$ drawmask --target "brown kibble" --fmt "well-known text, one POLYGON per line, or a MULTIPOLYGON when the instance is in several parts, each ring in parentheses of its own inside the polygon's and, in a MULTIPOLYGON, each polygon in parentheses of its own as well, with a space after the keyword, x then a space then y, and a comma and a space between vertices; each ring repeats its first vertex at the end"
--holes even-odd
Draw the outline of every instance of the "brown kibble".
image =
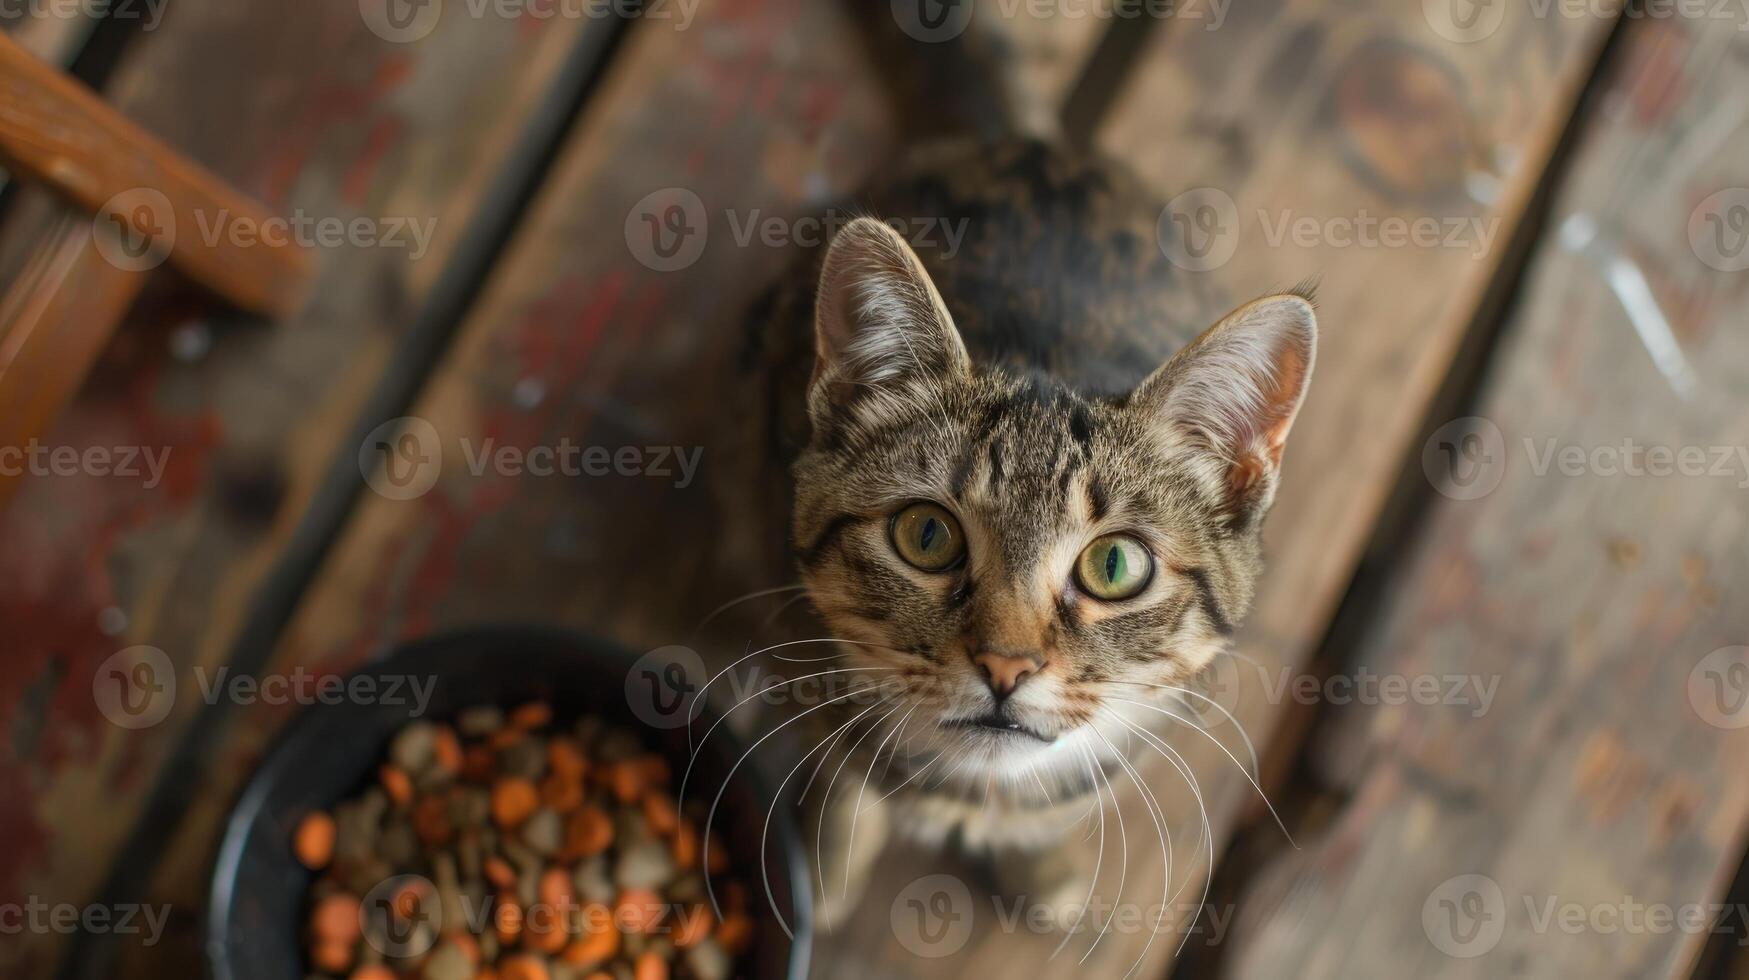
POLYGON ((653 952, 645 952, 636 959, 634 966, 634 980, 668 980, 669 970, 667 962, 660 956, 653 952))
POLYGON ((747 950, 753 936, 753 921, 743 913, 727 913, 715 931, 715 939, 730 955, 739 955, 747 950))
POLYGON ((309 918, 312 933, 320 943, 337 943, 350 948, 361 935, 360 910, 361 902, 350 894, 342 892, 327 896, 316 903, 309 918))
POLYGON ((581 781, 587 775, 588 767, 587 756, 580 743, 576 739, 566 736, 560 736, 551 740, 547 746, 549 767, 554 773, 574 781, 581 781))
POLYGON ((505 777, 494 783, 491 796, 491 810, 494 821, 500 828, 508 830, 520 826, 540 805, 539 793, 532 782, 518 777, 505 777))
POLYGON ((633 888, 623 890, 617 898, 614 913, 614 921, 629 932, 647 933, 661 920, 664 904, 659 896, 649 889, 633 888))
POLYGON ((662 755, 653 754, 647 754, 635 761, 647 787, 667 786, 671 779, 670 767, 667 761, 662 755))
POLYGON ((460 773, 461 778, 470 782, 483 783, 490 782, 496 772, 496 756, 492 749, 485 745, 475 744, 464 749, 460 773))
POLYGON ((604 851, 611 845, 614 837, 614 828, 611 818, 599 808, 592 805, 584 805, 570 815, 566 829, 566 850, 574 853, 579 857, 591 857, 604 851))
POLYGON ((300 862, 308 869, 318 871, 326 867, 332 860, 336 836, 336 825, 332 817, 325 812, 317 811, 306 815, 297 827, 294 838, 294 852, 300 862))
POLYGON ((412 823, 416 835, 426 846, 441 847, 448 844, 454 838, 454 827, 450 820, 448 803, 440 797, 427 795, 419 799, 413 808, 412 823))
POLYGON ((351 968, 353 961, 353 948, 351 944, 327 941, 319 941, 311 951, 312 963, 320 970, 330 973, 343 973, 351 968))
POLYGON ((545 965, 537 958, 530 956, 514 956, 499 962, 498 967, 499 980, 549 980, 549 973, 545 965))
POLYGON ((730 881, 725 884, 725 905, 731 912, 740 913, 746 913, 748 905, 748 896, 745 886, 739 881, 730 881))
POLYGON ((679 815, 673 800, 664 793, 653 792, 644 797, 643 806, 645 822, 653 832, 661 836, 667 836, 674 833, 678 825, 679 815))
POLYGON ((550 705, 543 702, 532 702, 518 707, 511 712, 508 719, 508 725, 511 729, 526 732, 545 727, 551 723, 553 713, 550 705))
POLYGON ((541 799, 544 805, 560 813, 568 813, 582 804, 584 800, 584 790, 580 781, 552 772, 543 779, 540 789, 541 799))
POLYGON ((714 876, 726 873, 729 868, 729 857, 727 849, 718 835, 713 832, 709 836, 709 851, 707 861, 707 871, 714 876))
POLYGON ((397 980, 396 975, 386 967, 379 965, 366 965, 358 968, 350 974, 349 980, 397 980))
POLYGON ((387 793, 397 806, 404 807, 410 804, 413 798, 413 788, 409 776, 403 771, 391 765, 384 765, 379 771, 379 780, 387 793))
POLYGON ((447 933, 447 940, 459 948, 470 965, 478 967, 482 955, 476 938, 463 928, 456 928, 447 933))

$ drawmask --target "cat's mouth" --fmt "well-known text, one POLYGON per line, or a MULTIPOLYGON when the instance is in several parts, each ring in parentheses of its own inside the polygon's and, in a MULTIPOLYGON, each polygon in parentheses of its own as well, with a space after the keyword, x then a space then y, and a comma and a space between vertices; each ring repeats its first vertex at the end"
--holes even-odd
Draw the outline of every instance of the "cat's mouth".
POLYGON ((1055 739, 1040 733, 1019 722, 997 713, 991 713, 982 716, 944 721, 942 727, 980 731, 994 734, 1027 737, 1045 744, 1051 744, 1055 739))

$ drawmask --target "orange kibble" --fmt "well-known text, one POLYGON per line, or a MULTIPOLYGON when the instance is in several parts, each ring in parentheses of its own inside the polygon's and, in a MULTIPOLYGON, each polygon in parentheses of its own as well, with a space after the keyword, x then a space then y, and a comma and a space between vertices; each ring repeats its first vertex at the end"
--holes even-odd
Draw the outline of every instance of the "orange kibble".
POLYGON ((704 904, 697 904, 679 912, 678 921, 673 934, 673 940, 676 946, 686 948, 710 935, 713 925, 709 909, 704 904))
POLYGON ((462 928, 452 930, 446 934, 446 938, 461 950, 470 965, 478 967, 482 953, 474 936, 462 928))
POLYGON ((671 851, 677 865, 683 868, 692 867, 699 859, 699 842, 697 832, 690 821, 680 819, 677 823, 671 845, 671 851))
POLYGON ((617 801, 623 804, 629 804, 637 801, 643 794, 645 786, 645 772, 631 760, 606 767, 605 778, 607 787, 617 801))
POLYGON ((548 759, 549 767, 554 773, 574 781, 580 781, 586 776, 588 768, 587 757, 580 743, 573 738, 560 736, 553 739, 548 743, 548 759))
POLYGON ((659 955, 653 952, 645 952, 636 959, 634 966, 634 980, 668 980, 669 970, 666 961, 659 955))
POLYGON ((445 725, 437 730, 433 744, 435 763, 444 772, 453 775, 461 770, 463 762, 462 748, 454 730, 445 725))
POLYGON ((540 878, 537 891, 540 901, 553 909, 561 911, 566 910, 575 904, 574 889, 571 876, 561 869, 554 867, 545 871, 540 878))
POLYGON ((421 881, 409 881, 400 887, 391 898, 390 907, 391 911, 400 918, 411 920, 417 917, 421 906, 428 894, 427 888, 421 881))
POLYGON ((502 750, 519 742, 524 736, 523 732, 510 726, 493 731, 487 738, 487 745, 494 750, 502 750))
POLYGON ((744 952, 750 944, 753 936, 753 921, 743 913, 728 913, 716 928, 715 937, 719 944, 732 955, 738 955, 744 952))
POLYGON ((314 965, 320 970, 331 973, 343 973, 351 968, 353 961, 353 948, 351 944, 327 941, 320 941, 313 947, 311 957, 314 965))
POLYGON ((410 804, 413 798, 413 789, 410 777, 403 771, 393 765, 384 765, 379 771, 379 779, 386 792, 397 806, 405 807, 410 804))
POLYGON ((569 965, 581 967, 593 966, 607 961, 617 954, 620 944, 620 932, 610 923, 592 932, 587 932, 581 937, 568 945, 561 954, 561 959, 569 965))
POLYGON ((516 880, 516 873, 506 861, 496 856, 492 856, 485 859, 482 868, 485 877, 496 887, 500 889, 509 889, 515 886, 516 880))
POLYGON ((583 980, 614 980, 613 976, 607 972, 597 971, 587 975, 583 980))
POLYGON ((542 953, 553 954, 559 953, 567 944, 569 937, 556 912, 544 911, 539 915, 531 915, 523 934, 524 945, 542 953))
POLYGON ((545 727, 551 722, 553 715, 551 707, 543 702, 532 702, 520 706, 512 710, 508 718, 508 727, 519 731, 526 732, 545 727))
POLYGON ((500 942, 507 946, 514 945, 518 942, 522 932, 523 920, 522 909, 513 902, 506 901, 497 906, 494 913, 494 926, 500 942))
POLYGON ((544 805, 561 813, 567 813, 581 805, 584 799, 584 792, 582 783, 554 772, 548 774, 543 780, 540 787, 541 799, 544 805))
POLYGON ((533 783, 520 777, 507 777, 498 780, 492 787, 490 806, 494 822, 502 829, 513 829, 521 825, 540 805, 539 793, 533 783))
POLYGON ((748 896, 745 886, 739 881, 730 881, 725 884, 725 905, 730 911, 738 913, 746 913, 748 905, 748 896))
POLYGON ((297 827, 294 837, 294 852, 301 863, 311 870, 323 870, 332 859, 336 836, 336 826, 334 820, 326 813, 318 811, 306 815, 297 827))
POLYGON ((679 815, 674 801, 665 794, 654 791, 645 797, 643 803, 643 812, 646 824, 654 833, 664 836, 674 833, 678 825, 679 815))
POLYGON ((579 857, 591 857, 604 851, 613 843, 614 829, 611 818, 599 808, 591 805, 584 805, 570 815, 566 826, 567 850, 572 851, 579 857))
POLYGON ((714 832, 709 835, 709 852, 707 860, 707 872, 713 875, 719 875, 725 873, 729 868, 729 858, 728 851, 720 838, 714 832))
POLYGON ((386 967, 379 965, 368 965, 359 967, 350 974, 348 980, 397 980, 396 975, 386 967))
POLYGON ((646 889, 634 888, 622 891, 615 902, 614 919, 625 931, 643 933, 649 931, 661 920, 664 904, 655 892, 646 889))
POLYGON ((345 893, 335 893, 317 902, 310 916, 311 931, 318 941, 343 944, 350 947, 361 935, 360 911, 361 902, 355 897, 345 893))
POLYGON ((549 972, 540 960, 531 956, 513 956, 499 962, 497 971, 501 980, 549 980, 549 972))

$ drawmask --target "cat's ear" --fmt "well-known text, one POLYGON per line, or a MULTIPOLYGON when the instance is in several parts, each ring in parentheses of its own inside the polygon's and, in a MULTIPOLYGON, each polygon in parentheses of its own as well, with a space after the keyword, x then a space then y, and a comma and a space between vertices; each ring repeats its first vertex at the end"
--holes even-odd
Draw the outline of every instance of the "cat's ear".
POLYGON ((933 376, 962 376, 970 373, 970 359, 941 297, 912 249, 889 225, 864 216, 846 225, 832 240, 823 265, 816 301, 816 362, 810 387, 809 406, 816 414, 844 406, 875 390, 893 390, 908 380, 933 376))
POLYGON ((1254 301, 1234 311, 1196 339, 1141 384, 1130 403, 1149 415, 1153 424, 1169 427, 1176 443, 1187 444, 1205 460, 1208 474, 1226 495, 1229 517, 1242 526, 1261 516, 1271 502, 1283 447, 1307 390, 1314 363, 1317 327, 1313 305, 1299 294, 1281 294, 1254 301))

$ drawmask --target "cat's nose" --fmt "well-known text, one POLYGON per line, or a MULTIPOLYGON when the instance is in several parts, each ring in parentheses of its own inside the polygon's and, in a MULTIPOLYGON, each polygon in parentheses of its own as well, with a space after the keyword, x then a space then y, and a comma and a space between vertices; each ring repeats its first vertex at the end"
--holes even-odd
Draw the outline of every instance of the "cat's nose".
POLYGON ((983 652, 973 656, 972 660, 997 698, 1006 697, 1026 678, 1038 672, 1044 663, 1042 658, 1034 654, 1022 654, 1016 655, 991 652, 983 652))

